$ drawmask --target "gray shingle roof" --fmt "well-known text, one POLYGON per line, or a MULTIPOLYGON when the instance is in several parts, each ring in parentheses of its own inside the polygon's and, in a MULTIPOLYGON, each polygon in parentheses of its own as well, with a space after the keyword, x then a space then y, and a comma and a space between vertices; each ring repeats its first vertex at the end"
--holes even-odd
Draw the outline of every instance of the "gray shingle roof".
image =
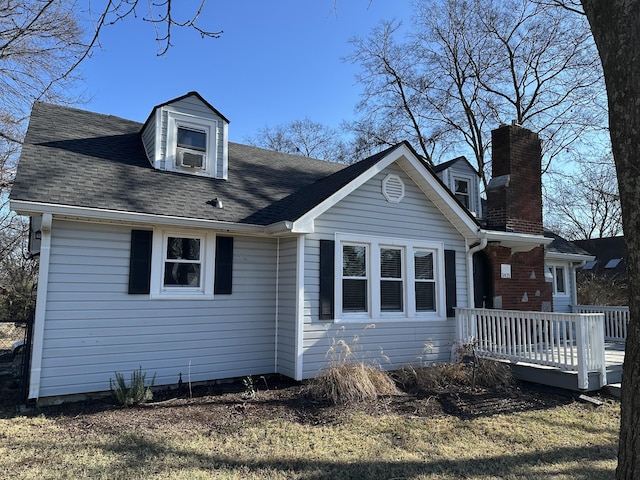
POLYGON ((205 178, 178 173, 155 170, 147 160, 139 133, 143 124, 116 117, 51 104, 37 103, 33 110, 11 196, 11 200, 19 200, 150 214, 263 225, 285 220, 294 220, 381 159, 381 153, 348 168, 344 165, 266 150, 229 142, 229 180, 205 178), (224 209, 215 208, 212 201, 215 197, 223 201, 224 209))
POLYGON ((582 255, 588 256, 591 254, 579 246, 574 242, 570 242, 559 235, 546 229, 544 232, 545 237, 554 239, 553 241, 545 247, 547 252, 559 253, 559 254, 582 255))

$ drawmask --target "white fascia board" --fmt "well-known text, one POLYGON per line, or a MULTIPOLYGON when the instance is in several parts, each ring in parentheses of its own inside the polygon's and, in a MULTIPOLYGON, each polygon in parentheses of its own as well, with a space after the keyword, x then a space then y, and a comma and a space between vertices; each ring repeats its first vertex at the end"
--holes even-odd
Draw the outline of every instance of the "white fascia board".
POLYGON ((351 182, 344 186, 326 199, 293 222, 293 229, 297 232, 303 232, 308 229, 310 224, 312 225, 314 220, 329 209, 383 170, 392 163, 402 156, 410 153, 406 146, 402 145, 378 162, 351 182))
POLYGON ((486 235, 488 242, 499 242, 501 246, 511 248, 513 253, 528 251, 540 245, 549 245, 554 239, 539 235, 499 231, 485 230, 481 231, 486 235))
POLYGON ((10 204, 11 209, 21 215, 25 215, 49 213, 62 218, 121 223, 140 223, 190 228, 204 228, 251 234, 267 234, 265 227, 261 225, 247 224, 180 217, 102 209, 46 203, 12 200, 10 204))
POLYGON ((436 175, 427 170, 414 155, 407 155, 398 162, 399 165, 441 212, 465 238, 479 238, 480 227, 469 215, 465 209, 455 201, 450 192, 436 177, 436 175))

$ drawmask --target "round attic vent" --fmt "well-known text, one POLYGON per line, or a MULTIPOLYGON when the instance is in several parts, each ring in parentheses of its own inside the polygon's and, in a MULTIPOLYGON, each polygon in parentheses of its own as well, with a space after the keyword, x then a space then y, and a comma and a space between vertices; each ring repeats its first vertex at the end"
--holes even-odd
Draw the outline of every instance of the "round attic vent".
POLYGON ((398 203, 404 198, 405 192, 405 187, 404 183, 401 178, 397 175, 393 174, 389 174, 382 180, 382 192, 387 201, 391 203, 398 203))

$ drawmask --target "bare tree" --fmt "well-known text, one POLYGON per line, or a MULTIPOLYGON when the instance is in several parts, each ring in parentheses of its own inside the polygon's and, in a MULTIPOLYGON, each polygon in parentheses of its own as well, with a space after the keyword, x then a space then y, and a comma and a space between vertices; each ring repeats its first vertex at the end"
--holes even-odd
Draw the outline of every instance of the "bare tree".
POLYGON ((273 127, 266 126, 255 135, 244 139, 248 144, 276 151, 336 162, 343 163, 350 163, 353 159, 353 152, 348 147, 339 130, 305 118, 273 127))
MULTIPOLYGON (((91 11, 91 1, 87 0, 89 18, 81 18, 85 11, 78 8, 78 2, 70 0, 0 0, 0 233, 0 290, 3 294, 0 304, 6 315, 17 315, 16 306, 20 304, 23 312, 28 305, 35 274, 35 262, 23 253, 24 237, 27 227, 24 221, 10 212, 8 205, 8 192, 14 178, 21 144, 32 105, 38 100, 65 104, 77 103, 79 99, 73 96, 74 71, 99 43, 100 34, 103 28, 115 24, 128 17, 137 15, 139 0, 106 0, 99 11, 91 11), (91 20, 94 28, 87 32, 81 26, 83 20, 91 20)), ((151 0, 142 3, 146 9, 142 19, 155 27, 160 56, 172 46, 172 30, 179 27, 190 28, 205 37, 216 37, 222 32, 208 32, 196 24, 206 0, 199 1, 199 6, 183 19, 177 17, 172 0, 151 0)))
POLYGON ((396 42, 397 24, 387 22, 373 31, 368 38, 353 40, 355 52, 349 59, 361 65, 364 72, 359 78, 365 89, 360 107, 366 121, 388 126, 390 118, 396 123, 390 128, 391 136, 403 131, 412 131, 410 139, 422 148, 422 153, 427 157, 433 152, 438 158, 465 142, 486 185, 488 170, 487 152, 490 139, 490 130, 503 123, 516 122, 538 132, 544 140, 546 162, 579 143, 589 131, 602 129, 604 115, 601 74, 596 53, 583 17, 566 15, 551 6, 538 4, 532 0, 505 1, 501 0, 448 0, 436 3, 424 0, 417 4, 411 36, 401 44, 396 42), (436 144, 428 150, 423 145, 429 142, 436 144))
POLYGON ((609 237, 622 234, 622 222, 620 202, 615 166, 610 155, 599 161, 588 161, 584 158, 576 162, 576 169, 567 174, 554 176, 549 183, 545 200, 545 222, 549 228, 570 240, 609 237))
POLYGON ((640 46, 640 0, 580 0, 589 21, 602 63, 607 91, 609 111, 609 127, 613 154, 617 172, 627 255, 630 317, 627 333, 621 399, 621 413, 618 458, 616 478, 620 480, 640 478, 640 377, 640 194, 640 109, 640 64, 637 57, 640 46))

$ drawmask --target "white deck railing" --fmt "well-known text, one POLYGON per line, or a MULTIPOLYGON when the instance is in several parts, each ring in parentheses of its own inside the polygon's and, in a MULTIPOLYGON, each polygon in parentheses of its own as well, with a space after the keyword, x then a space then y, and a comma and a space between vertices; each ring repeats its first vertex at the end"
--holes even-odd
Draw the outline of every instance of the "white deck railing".
POLYGON ((623 306, 604 306, 582 305, 571 306, 574 313, 604 313, 605 341, 623 342, 626 340, 628 321, 629 323, 629 307, 623 306))
POLYGON ((604 318, 603 313, 581 313, 569 314, 545 312, 514 311, 487 309, 473 309, 457 308, 456 313, 458 339, 465 343, 473 342, 478 355, 504 359, 514 362, 523 362, 554 367, 567 371, 575 371, 578 375, 578 388, 587 390, 589 372, 598 372, 600 376, 600 386, 606 385, 605 345, 603 322, 604 318))

